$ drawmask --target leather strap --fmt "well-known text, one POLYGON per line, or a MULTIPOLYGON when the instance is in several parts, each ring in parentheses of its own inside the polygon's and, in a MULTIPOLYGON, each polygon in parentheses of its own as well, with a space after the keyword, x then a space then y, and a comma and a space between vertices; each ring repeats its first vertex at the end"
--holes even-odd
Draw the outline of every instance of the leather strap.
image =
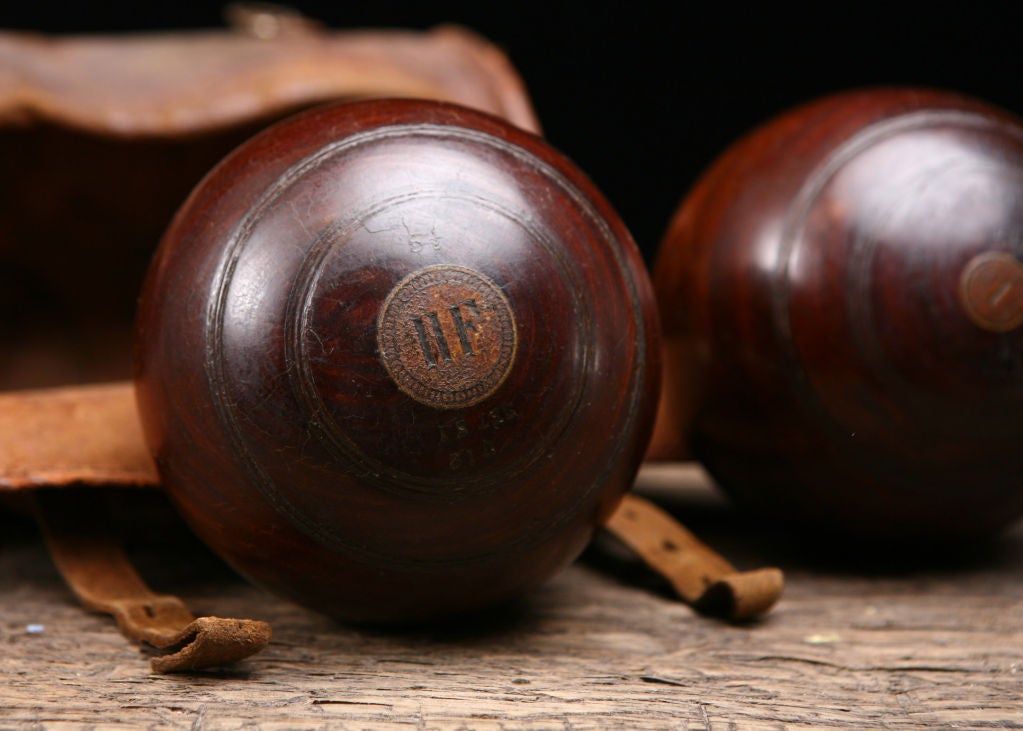
POLYGON ((33 493, 37 517, 58 570, 81 603, 90 609, 111 614, 129 638, 169 652, 151 659, 153 671, 164 673, 198 670, 241 660, 263 649, 271 639, 271 626, 261 621, 212 617, 196 618, 178 597, 155 593, 145 584, 127 558, 110 525, 102 494, 93 491, 43 489, 33 493))
POLYGON ((37 518, 57 567, 78 599, 88 608, 113 615, 125 636, 169 652, 151 660, 156 672, 179 672, 222 665, 250 656, 265 647, 270 638, 270 627, 265 622, 213 617, 196 618, 178 597, 155 594, 143 581, 129 561, 110 524, 103 492, 72 488, 71 485, 157 487, 158 475, 146 448, 136 414, 132 383, 109 384, 0 394, 0 491, 31 488, 37 518))
POLYGON ((648 566, 669 581, 679 596, 700 612, 733 620, 751 619, 769 611, 779 599, 784 585, 783 573, 777 568, 767 568, 740 573, 725 559, 704 544, 674 518, 647 500, 634 495, 627 495, 605 526, 611 533, 637 553, 648 566))

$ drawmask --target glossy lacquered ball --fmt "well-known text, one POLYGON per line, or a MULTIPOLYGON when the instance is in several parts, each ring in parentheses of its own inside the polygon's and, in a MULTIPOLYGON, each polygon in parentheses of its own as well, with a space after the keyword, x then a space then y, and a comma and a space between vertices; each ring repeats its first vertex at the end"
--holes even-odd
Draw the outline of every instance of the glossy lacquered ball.
POLYGON ((882 90, 840 94, 791 111, 750 134, 725 153, 696 185, 671 224, 656 265, 655 282, 665 333, 667 386, 656 441, 662 456, 686 444, 727 490, 748 507, 820 529, 888 539, 951 539, 992 533, 1017 518, 1023 508, 1023 126, 1006 112, 954 94, 917 90, 882 90))
POLYGON ((374 621, 416 621, 486 606, 533 587, 575 558, 630 485, 648 438, 659 371, 655 307, 637 250, 619 219, 582 173, 540 139, 486 115, 439 103, 379 100, 314 110, 272 128, 237 150, 202 182, 179 212, 157 252, 142 297, 137 336, 137 387, 144 430, 166 487, 198 535, 246 576, 280 594, 337 617, 374 621))

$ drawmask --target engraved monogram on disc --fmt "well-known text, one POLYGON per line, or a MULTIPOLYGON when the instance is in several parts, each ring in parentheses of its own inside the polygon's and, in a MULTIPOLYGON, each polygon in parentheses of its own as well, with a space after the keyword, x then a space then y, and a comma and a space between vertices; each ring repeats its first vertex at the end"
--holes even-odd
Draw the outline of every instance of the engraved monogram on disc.
POLYGON ((390 292, 379 314, 377 333, 378 347, 383 364, 400 389, 418 402, 440 409, 456 409, 477 403, 492 395, 507 377, 516 356, 517 338, 515 317, 507 299, 497 284, 481 273, 462 267, 441 265, 425 268, 405 277, 390 292))

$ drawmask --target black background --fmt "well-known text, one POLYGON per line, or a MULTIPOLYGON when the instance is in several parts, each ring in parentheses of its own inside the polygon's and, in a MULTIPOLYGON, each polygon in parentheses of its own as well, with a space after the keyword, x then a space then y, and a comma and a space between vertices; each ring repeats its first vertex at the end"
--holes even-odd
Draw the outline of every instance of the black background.
MULTIPOLYGON (((620 211, 649 259, 673 210, 703 168, 737 136, 781 110, 826 93, 856 86, 920 85, 953 89, 981 97, 1023 116, 1023 3, 878 4, 821 2, 798 9, 777 4, 685 3, 658 4, 582 2, 515 3, 477 2, 319 2, 297 0, 289 5, 336 28, 389 27, 426 28, 449 21, 466 25, 503 47, 524 78, 549 140, 585 169, 620 211)), ((62 3, 41 1, 6 3, 0 14, 0 26, 57 33, 91 33, 222 26, 222 3, 62 3)))

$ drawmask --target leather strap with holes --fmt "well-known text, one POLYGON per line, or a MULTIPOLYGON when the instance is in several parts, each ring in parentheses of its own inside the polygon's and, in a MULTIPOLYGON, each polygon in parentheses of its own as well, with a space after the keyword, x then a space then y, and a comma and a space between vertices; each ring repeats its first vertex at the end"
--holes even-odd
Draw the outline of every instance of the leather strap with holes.
POLYGON ((196 618, 178 597, 153 593, 135 571, 115 536, 106 512, 105 493, 84 486, 126 486, 155 487, 159 481, 139 428, 131 383, 102 385, 0 394, 0 491, 25 490, 33 496, 36 515, 56 565, 75 595, 87 608, 112 614, 127 637, 168 652, 151 660, 157 673, 196 670, 230 663, 256 653, 270 641, 270 627, 265 622, 213 617, 196 618))
POLYGON ((779 599, 784 585, 783 573, 775 567, 743 572, 737 571, 729 562, 704 544, 674 518, 647 500, 628 494, 604 527, 637 553, 648 566, 668 580, 679 596, 699 611, 733 620, 751 619, 769 611, 779 599))
POLYGON ((214 617, 196 618, 178 597, 155 593, 145 584, 129 561, 117 540, 107 517, 102 494, 83 490, 49 489, 37 490, 33 494, 37 517, 56 565, 75 595, 87 608, 111 614, 127 637, 167 652, 151 659, 153 671, 164 673, 198 670, 241 660, 262 650, 271 639, 271 627, 263 621, 214 617))

